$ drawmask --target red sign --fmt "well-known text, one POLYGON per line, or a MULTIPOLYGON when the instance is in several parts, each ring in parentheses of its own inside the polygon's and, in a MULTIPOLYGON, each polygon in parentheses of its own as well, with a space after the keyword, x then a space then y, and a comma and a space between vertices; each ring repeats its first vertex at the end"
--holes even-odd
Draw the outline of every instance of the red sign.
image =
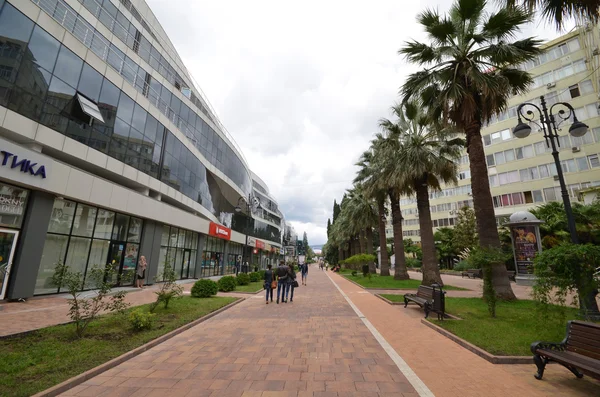
POLYGON ((256 248, 263 249, 265 248, 265 242, 258 240, 256 240, 256 248))
POLYGON ((216 223, 212 222, 211 221, 209 228, 209 235, 219 238, 227 240, 230 240, 231 236, 231 229, 225 227, 216 223))

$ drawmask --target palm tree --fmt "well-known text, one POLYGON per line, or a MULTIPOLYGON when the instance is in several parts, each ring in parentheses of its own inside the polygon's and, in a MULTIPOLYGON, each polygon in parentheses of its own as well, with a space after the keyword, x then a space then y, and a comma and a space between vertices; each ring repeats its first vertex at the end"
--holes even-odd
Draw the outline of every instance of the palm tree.
MULTIPOLYGON (((410 277, 407 270, 402 225, 403 219, 400 204, 400 196, 409 194, 411 191, 410 187, 406 180, 401 179, 402 175, 395 175, 395 165, 401 160, 397 157, 401 154, 399 150, 400 146, 400 142, 396 139, 400 127, 393 122, 387 119, 380 119, 379 125, 382 130, 382 134, 376 135, 376 139, 372 142, 378 155, 376 156, 383 171, 383 175, 382 180, 387 181, 388 188, 387 192, 389 197, 392 216, 394 246, 395 248, 395 266, 394 279, 401 280, 409 279, 410 277)), ((402 112, 402 108, 399 104, 391 108, 393 114, 398 120, 402 112)))
MULTIPOLYGON (((480 247, 500 248, 500 243, 490 188, 481 133, 482 124, 505 108, 510 97, 525 93, 532 80, 530 75, 515 67, 540 53, 538 40, 531 38, 514 41, 514 37, 522 26, 532 21, 532 13, 519 8, 502 9, 490 14, 484 13, 487 0, 456 0, 448 15, 442 17, 437 11, 428 10, 419 15, 418 20, 428 34, 431 44, 408 41, 400 51, 411 62, 421 66, 425 69, 411 75, 401 89, 404 101, 420 98, 426 106, 446 122, 451 123, 466 134, 467 150, 470 162, 473 197, 480 247)), ((496 264, 492 272, 492 283, 497 294, 502 299, 516 299, 509 282, 505 264, 496 264)))
POLYGON ((360 168, 354 180, 354 184, 360 184, 367 195, 374 199, 377 204, 377 211, 380 247, 380 276, 389 276, 389 260, 387 250, 387 245, 385 229, 385 214, 386 188, 382 177, 381 170, 376 164, 373 146, 361 155, 360 160, 355 164, 360 168))
POLYGON ((456 160, 460 157, 461 150, 464 146, 464 140, 455 137, 456 133, 448 128, 442 128, 434 123, 416 102, 406 102, 398 113, 399 118, 396 124, 398 128, 391 133, 389 139, 399 141, 398 160, 389 176, 390 181, 400 181, 404 183, 409 183, 412 190, 416 195, 423 255, 423 284, 428 286, 434 283, 443 284, 438 267, 429 200, 429 189, 440 190, 442 184, 457 183, 458 164, 456 160))
MULTIPOLYGON (((355 185, 355 187, 348 192, 349 201, 345 207, 345 216, 350 220, 351 230, 360 235, 361 253, 373 254, 373 227, 378 224, 377 220, 378 216, 374 201, 363 188, 361 185, 355 185)), ((374 263, 369 263, 370 269, 374 271, 374 263)))
POLYGON ((555 23, 558 29, 563 28, 567 19, 574 18, 586 18, 595 23, 598 22, 599 16, 600 0, 500 0, 497 2, 507 7, 517 7, 521 6, 525 7, 531 11, 539 10, 544 18, 555 23))

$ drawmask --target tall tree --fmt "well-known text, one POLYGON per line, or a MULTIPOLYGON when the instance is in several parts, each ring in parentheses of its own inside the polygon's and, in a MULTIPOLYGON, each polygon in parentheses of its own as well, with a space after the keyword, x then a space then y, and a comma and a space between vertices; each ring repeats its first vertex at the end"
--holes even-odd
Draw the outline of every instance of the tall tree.
POLYGON ((454 248, 460 253, 466 249, 472 249, 477 245, 476 226, 476 220, 474 211, 468 207, 463 207, 458 212, 456 224, 454 226, 453 243, 454 248))
MULTIPOLYGON (((421 243, 423 254, 423 284, 428 286, 434 283, 443 284, 438 267, 429 202, 429 190, 440 190, 442 184, 456 183, 458 168, 457 161, 464 146, 464 140, 455 137, 455 131, 435 124, 427 114, 423 112, 421 105, 415 102, 406 102, 397 113, 399 117, 396 124, 399 128, 391 133, 389 139, 399 142, 399 150, 388 154, 397 160, 393 172, 388 175, 390 180, 398 180, 408 184, 416 196, 421 236, 421 243), (401 154, 396 157, 396 152, 401 154)), ((384 151, 383 156, 388 156, 384 151)))
POLYGON ((523 6, 532 11, 538 10, 544 18, 553 23, 560 29, 564 28, 567 20, 575 18, 577 19, 586 18, 592 22, 597 23, 599 18, 600 0, 498 0, 497 2, 507 7, 516 7, 523 6))
POLYGON ((309 249, 308 248, 308 241, 307 234, 305 231, 303 234, 303 245, 305 250, 309 249))
POLYGON ((361 155, 358 163, 355 164, 360 168, 354 181, 355 184, 360 184, 365 192, 367 194, 374 199, 377 205, 377 216, 380 244, 380 272, 381 276, 389 276, 389 259, 387 251, 386 235, 385 230, 385 220, 386 212, 385 205, 387 197, 387 189, 382 174, 382 170, 376 163, 373 147, 371 147, 361 155))
POLYGON ((327 225, 326 229, 327 231, 327 235, 329 238, 331 231, 331 221, 329 217, 327 221, 327 225))
MULTIPOLYGON (((532 80, 529 74, 518 69, 518 65, 533 58, 540 53, 540 41, 532 38, 514 40, 521 27, 533 20, 533 14, 520 8, 507 8, 489 13, 484 12, 487 0, 456 0, 448 14, 443 16, 434 10, 426 10, 418 16, 418 22, 423 26, 429 37, 429 44, 415 41, 406 42, 399 52, 411 62, 421 66, 423 70, 410 75, 401 89, 404 100, 420 98, 426 106, 445 121, 452 123, 466 134, 467 147, 470 163, 473 198, 480 246, 500 248, 500 243, 490 189, 481 133, 482 124, 505 109, 509 98, 525 93, 532 80)), ((505 264, 496 264, 492 271, 492 283, 497 294, 502 299, 516 299, 509 282, 505 264)))

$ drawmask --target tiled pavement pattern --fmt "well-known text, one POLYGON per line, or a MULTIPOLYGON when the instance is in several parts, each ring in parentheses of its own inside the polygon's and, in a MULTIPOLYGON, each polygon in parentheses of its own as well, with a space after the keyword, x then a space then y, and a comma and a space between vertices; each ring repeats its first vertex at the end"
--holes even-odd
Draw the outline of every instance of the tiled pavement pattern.
POLYGON ((416 306, 391 306, 338 275, 329 273, 331 277, 364 315, 436 396, 461 397, 548 397, 552 396, 587 397, 600 397, 600 382, 588 377, 577 379, 567 370, 556 364, 547 366, 543 381, 538 381, 533 377, 536 365, 501 365, 494 365, 477 356, 433 330, 422 324, 423 312, 416 306))
MULTIPOLYGON (((65 297, 53 295, 54 296, 38 297, 30 299, 25 302, 20 302, 0 303, 0 323, 3 325, 0 328, 0 336, 4 336, 69 322, 67 301, 65 297)), ((146 287, 142 290, 133 290, 126 295, 126 301, 133 306, 149 303, 155 300, 157 296, 153 293, 159 288, 156 286, 146 287)), ((225 294, 219 293, 219 295, 233 296, 247 298, 248 294, 241 294, 229 293, 225 294)), ((184 293, 188 293, 193 284, 187 282, 184 286, 184 293)))
POLYGON ((259 294, 152 349, 68 391, 63 395, 92 396, 163 396, 268 397, 272 396, 315 397, 355 396, 376 397, 418 397, 416 392, 351 308, 326 275, 313 265, 309 273, 308 286, 296 289, 294 303, 265 305, 263 293, 259 294))

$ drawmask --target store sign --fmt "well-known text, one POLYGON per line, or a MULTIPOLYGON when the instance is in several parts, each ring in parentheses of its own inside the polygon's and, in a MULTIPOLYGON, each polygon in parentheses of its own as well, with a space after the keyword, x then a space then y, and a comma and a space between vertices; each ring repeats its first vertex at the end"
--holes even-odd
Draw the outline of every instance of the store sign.
POLYGON ((28 159, 19 155, 9 152, 3 149, 0 153, 0 157, 2 160, 1 165, 4 167, 9 167, 12 169, 17 169, 21 171, 19 172, 27 173, 33 176, 41 176, 44 180, 46 177, 46 169, 45 165, 41 164, 34 160, 28 159))
POLYGON ((256 245, 256 239, 253 237, 248 236, 247 239, 247 245, 251 247, 255 247, 256 245))
POLYGON ((265 248, 265 243, 263 241, 257 240, 256 241, 256 248, 263 249, 265 248))
POLYGON ((212 222, 211 222, 209 226, 209 235, 219 238, 227 240, 230 240, 231 236, 231 229, 225 227, 216 223, 212 222))

